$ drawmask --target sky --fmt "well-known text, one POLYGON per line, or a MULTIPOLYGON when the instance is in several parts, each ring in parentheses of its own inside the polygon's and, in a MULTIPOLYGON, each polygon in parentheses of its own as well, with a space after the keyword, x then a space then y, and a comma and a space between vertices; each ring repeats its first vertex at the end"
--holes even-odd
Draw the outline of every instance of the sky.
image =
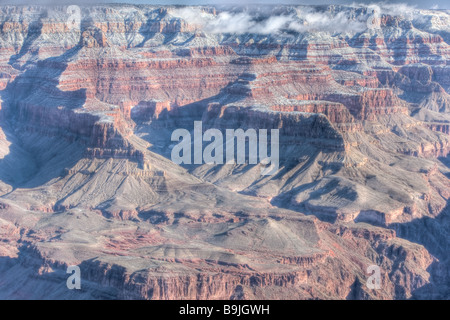
MULTIPOLYGON (((377 3, 381 1, 365 0, 282 0, 278 1, 270 0, 0 0, 0 4, 18 4, 22 3, 43 4, 63 4, 98 3, 123 3, 146 4, 177 4, 184 5, 207 4, 225 4, 229 3, 246 4, 258 3, 271 4, 350 4, 354 2, 359 3, 377 3)), ((450 9, 450 0, 392 0, 390 1, 383 1, 389 3, 404 3, 419 8, 423 8, 427 9, 431 8, 438 9, 450 9)))

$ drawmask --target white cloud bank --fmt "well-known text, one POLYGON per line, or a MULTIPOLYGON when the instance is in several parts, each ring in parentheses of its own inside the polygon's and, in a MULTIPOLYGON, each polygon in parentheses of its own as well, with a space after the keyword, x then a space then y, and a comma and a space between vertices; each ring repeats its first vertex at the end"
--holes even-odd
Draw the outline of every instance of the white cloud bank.
POLYGON ((297 7, 288 13, 274 13, 267 15, 261 15, 250 10, 234 11, 223 11, 215 15, 203 11, 198 7, 191 7, 175 8, 171 9, 170 14, 174 16, 182 18, 189 23, 197 25, 206 32, 213 33, 230 33, 241 34, 246 33, 273 34, 283 31, 302 32, 354 33, 363 31, 367 29, 367 21, 375 13, 379 14, 400 15, 410 19, 414 11, 414 7, 403 4, 376 3, 367 5, 361 4, 354 4, 350 5, 357 10, 367 8, 367 12, 362 14, 356 14, 351 10, 345 10, 337 12, 327 11, 320 11, 312 7, 297 7))

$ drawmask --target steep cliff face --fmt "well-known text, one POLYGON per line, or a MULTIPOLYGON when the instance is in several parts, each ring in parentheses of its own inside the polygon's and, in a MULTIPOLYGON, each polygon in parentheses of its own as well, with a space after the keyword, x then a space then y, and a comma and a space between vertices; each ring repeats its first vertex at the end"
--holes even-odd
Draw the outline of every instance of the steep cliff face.
POLYGON ((0 240, 7 245, 0 247, 1 297, 41 298, 45 297, 183 299, 275 298, 326 299, 448 298, 448 261, 444 227, 448 224, 450 125, 448 12, 414 9, 401 14, 382 9, 375 28, 366 24, 372 13, 365 6, 278 6, 257 10, 240 8, 135 6, 131 5, 82 6, 80 26, 69 25, 66 6, 0 6, 0 240), (194 121, 202 121, 203 131, 210 129, 279 129, 279 167, 275 175, 261 176, 261 164, 248 164, 234 164, 200 164, 179 166, 171 161, 172 131, 183 128, 193 134, 194 121), (55 281, 65 281, 63 268, 79 263, 89 287, 79 295, 54 288, 55 281), (376 264, 382 268, 382 290, 370 290, 365 284, 367 267, 376 264), (235 17, 244 17, 245 25, 232 23, 235 17), (425 230, 434 230, 430 236, 416 236, 425 230), (335 29, 316 23, 325 19, 335 29))

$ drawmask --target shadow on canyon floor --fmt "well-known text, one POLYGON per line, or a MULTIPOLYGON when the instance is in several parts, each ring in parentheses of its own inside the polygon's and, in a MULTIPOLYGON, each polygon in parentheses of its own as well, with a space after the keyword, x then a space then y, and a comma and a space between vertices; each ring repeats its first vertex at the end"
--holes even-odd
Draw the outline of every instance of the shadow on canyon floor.
POLYGON ((50 265, 33 253, 29 247, 23 246, 19 250, 18 257, 0 257, 0 299, 11 300, 9 299, 32 300, 85 300, 110 299, 117 299, 118 289, 108 286, 89 281, 89 273, 94 271, 89 267, 93 259, 84 261, 80 265, 81 281, 80 279, 81 289, 69 289, 67 285, 68 280, 73 283, 72 278, 73 272, 67 272, 67 266, 61 265, 50 265), (45 270, 43 268, 44 264, 50 267, 45 270))
MULTIPOLYGON (((245 96, 232 94, 228 94, 227 90, 232 86, 239 81, 240 77, 236 81, 231 82, 216 95, 179 107, 175 107, 170 110, 164 109, 156 119, 153 115, 149 115, 149 118, 142 118, 141 114, 135 112, 139 107, 132 108, 131 119, 137 124, 141 132, 155 132, 159 135, 149 134, 142 139, 152 144, 149 150, 169 159, 170 159, 170 152, 168 152, 168 146, 172 143, 170 139, 172 131, 179 128, 186 129, 191 132, 194 130, 194 121, 203 121, 204 126, 203 130, 209 129, 204 125, 208 122, 203 120, 209 104, 213 103, 226 104, 237 102, 245 98, 245 96), (165 136, 166 140, 161 144, 161 135, 165 136)), ((192 170, 196 168, 196 165, 187 165, 186 168, 192 170)))
MULTIPOLYGON (((450 169, 450 155, 446 156, 448 157, 440 157, 438 158, 441 162, 442 163, 448 168, 450 169)), ((444 175, 448 177, 446 178, 450 178, 450 172, 448 172, 444 175)))
POLYGON ((425 217, 406 223, 400 223, 389 226, 396 231, 397 236, 422 245, 426 248, 428 252, 438 259, 438 261, 433 262, 427 270, 431 276, 431 282, 413 292, 413 299, 429 298, 436 299, 450 299, 450 259, 449 255, 450 249, 450 199, 446 206, 437 217, 433 218, 429 217, 425 217))
MULTIPOLYGON (((32 21, 29 26, 27 35, 20 50, 17 54, 11 56, 9 62, 7 63, 16 68, 16 62, 28 53, 30 52, 30 48, 34 41, 40 37, 42 33, 43 24, 42 19, 47 17, 47 12, 43 12, 36 21, 32 21)), ((27 66, 19 68, 23 69, 27 66)))
POLYGON ((56 114, 60 113, 63 119, 63 114, 82 107, 86 100, 86 89, 69 92, 58 90, 58 79, 67 67, 66 61, 80 50, 79 45, 60 56, 49 58, 39 62, 14 79, 4 90, 0 92, 3 102, 3 107, 0 111, 0 117, 6 140, 10 143, 9 152, 0 162, 0 168, 9 168, 7 172, 0 170, 0 179, 15 188, 32 188, 43 184, 60 175, 67 163, 73 163, 81 157, 82 153, 78 152, 77 137, 73 136, 62 147, 57 138, 61 138, 67 135, 67 130, 58 127, 58 118, 55 128, 51 128, 46 124, 47 118, 38 114, 45 114, 49 110, 56 110, 56 114), (58 153, 63 151, 67 152, 61 164, 56 163, 54 169, 41 172, 41 168, 48 161, 52 160, 58 153), (31 110, 25 105, 41 106, 45 110, 31 110), (38 81, 42 78, 55 81, 38 81), (53 65, 59 66, 54 68, 48 68, 53 65), (52 92, 51 97, 47 92, 52 92))

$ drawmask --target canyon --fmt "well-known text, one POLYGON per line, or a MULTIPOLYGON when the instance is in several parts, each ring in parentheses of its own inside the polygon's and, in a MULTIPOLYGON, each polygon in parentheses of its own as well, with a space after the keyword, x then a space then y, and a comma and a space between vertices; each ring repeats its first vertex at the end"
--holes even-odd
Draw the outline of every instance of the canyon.
POLYGON ((450 75, 450 13, 446 10, 414 10, 398 13, 380 6, 379 28, 367 27, 366 22, 373 14, 372 8, 361 6, 167 6, 102 4, 82 6, 79 29, 68 25, 67 6, 0 6, 0 299, 449 299, 450 239, 450 75), (195 121, 207 129, 279 130, 279 166, 274 175, 262 175, 263 163, 206 164, 175 164, 171 159, 171 133, 178 128, 193 132, 195 121), (81 290, 68 290, 66 268, 76 265, 81 269, 81 290), (381 269, 381 288, 371 289, 366 285, 369 267, 375 265, 381 269), (242 30, 230 30, 223 17, 245 17, 250 24, 242 30), (326 29, 307 19, 313 14, 332 21, 326 29), (270 22, 285 21, 275 29, 270 22), (345 26, 335 24, 345 16, 345 26))

